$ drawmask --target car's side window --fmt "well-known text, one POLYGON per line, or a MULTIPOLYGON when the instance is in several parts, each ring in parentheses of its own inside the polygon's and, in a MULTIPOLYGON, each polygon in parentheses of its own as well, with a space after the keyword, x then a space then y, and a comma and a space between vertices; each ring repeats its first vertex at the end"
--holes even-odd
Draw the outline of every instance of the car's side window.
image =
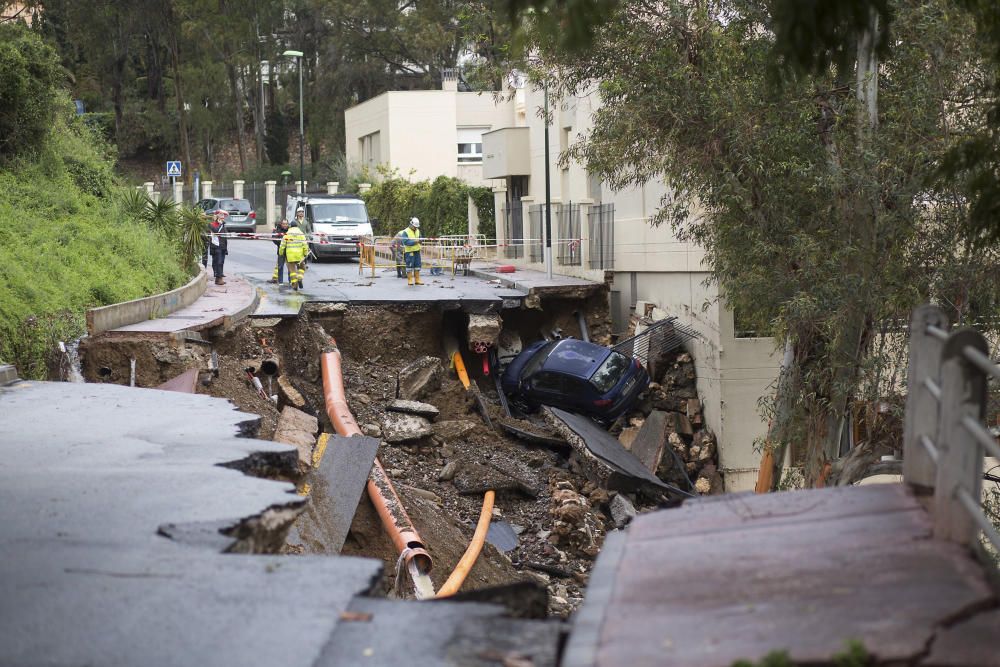
POLYGON ((556 373, 547 372, 543 372, 536 375, 533 381, 533 385, 536 390, 558 393, 565 393, 573 390, 572 384, 569 378, 556 373))

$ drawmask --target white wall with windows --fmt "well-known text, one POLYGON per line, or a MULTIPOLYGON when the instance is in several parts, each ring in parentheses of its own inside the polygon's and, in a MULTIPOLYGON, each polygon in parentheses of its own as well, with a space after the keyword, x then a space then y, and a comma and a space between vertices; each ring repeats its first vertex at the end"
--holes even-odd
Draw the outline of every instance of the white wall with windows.
POLYGON ((492 92, 477 93, 461 92, 448 87, 442 90, 418 91, 389 91, 345 111, 346 153, 349 164, 368 167, 372 178, 377 178, 376 167, 380 166, 397 171, 399 175, 417 180, 432 179, 442 175, 460 178, 471 185, 491 185, 482 177, 482 136, 484 132, 509 125, 514 118, 514 104, 510 102, 497 103, 492 92))

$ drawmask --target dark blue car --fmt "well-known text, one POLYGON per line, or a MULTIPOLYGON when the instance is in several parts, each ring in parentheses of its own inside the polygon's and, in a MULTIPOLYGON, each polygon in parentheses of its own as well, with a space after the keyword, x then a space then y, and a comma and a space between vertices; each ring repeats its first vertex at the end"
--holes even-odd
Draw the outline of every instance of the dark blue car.
POLYGON ((524 349, 505 370, 502 379, 502 388, 514 400, 527 406, 548 405, 609 420, 616 418, 629 409, 638 397, 649 385, 649 376, 639 361, 602 346, 574 339, 564 339, 555 341, 539 341, 524 349))

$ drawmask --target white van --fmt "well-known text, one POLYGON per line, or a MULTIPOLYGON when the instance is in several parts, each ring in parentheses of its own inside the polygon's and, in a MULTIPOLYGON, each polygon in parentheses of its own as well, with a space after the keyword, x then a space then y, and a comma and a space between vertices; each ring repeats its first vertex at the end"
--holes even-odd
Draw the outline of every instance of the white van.
POLYGON ((316 239, 310 240, 310 249, 318 259, 340 257, 350 258, 360 256, 358 243, 363 236, 372 236, 373 230, 364 201, 356 195, 298 194, 287 195, 285 218, 290 221, 294 219, 296 209, 301 205, 305 211, 305 222, 302 230, 308 234, 322 235, 325 242, 321 243, 316 239))

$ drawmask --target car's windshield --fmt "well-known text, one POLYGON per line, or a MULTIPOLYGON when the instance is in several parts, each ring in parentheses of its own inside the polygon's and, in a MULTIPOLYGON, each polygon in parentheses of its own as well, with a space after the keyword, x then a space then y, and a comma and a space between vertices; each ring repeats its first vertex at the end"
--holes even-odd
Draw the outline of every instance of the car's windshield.
POLYGON ((316 203, 310 205, 311 214, 310 218, 314 223, 351 224, 368 221, 364 204, 360 202, 333 202, 329 203, 316 203))
POLYGON ((229 213, 246 214, 250 213, 251 209, 249 201, 240 199, 235 199, 231 200, 224 200, 220 201, 219 208, 229 213))
POLYGON ((597 388, 600 393, 605 393, 614 387, 620 380, 623 374, 630 367, 630 360, 619 352, 612 351, 608 357, 598 368, 590 378, 591 384, 597 388))
POLYGON ((521 377, 527 378, 536 372, 550 355, 558 341, 551 341, 542 347, 528 362, 525 366, 522 372, 521 377))

